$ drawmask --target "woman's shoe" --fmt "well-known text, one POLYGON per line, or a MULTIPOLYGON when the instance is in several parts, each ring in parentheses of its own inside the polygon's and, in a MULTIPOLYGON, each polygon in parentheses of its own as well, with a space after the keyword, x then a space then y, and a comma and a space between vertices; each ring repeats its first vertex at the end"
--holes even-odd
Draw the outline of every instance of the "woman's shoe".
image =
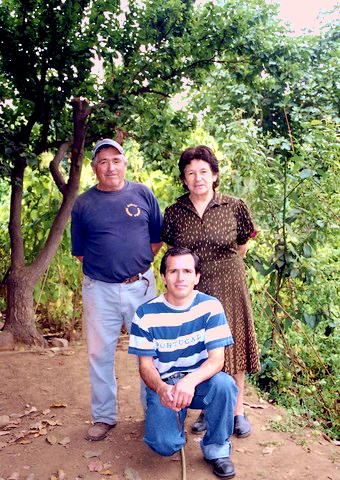
POLYGON ((205 412, 206 411, 202 410, 196 421, 192 424, 191 431, 194 434, 198 434, 204 432, 207 428, 206 422, 204 416, 205 412))
POLYGON ((234 435, 239 438, 244 438, 248 437, 251 433, 251 426, 246 416, 244 415, 238 415, 234 416, 234 435))

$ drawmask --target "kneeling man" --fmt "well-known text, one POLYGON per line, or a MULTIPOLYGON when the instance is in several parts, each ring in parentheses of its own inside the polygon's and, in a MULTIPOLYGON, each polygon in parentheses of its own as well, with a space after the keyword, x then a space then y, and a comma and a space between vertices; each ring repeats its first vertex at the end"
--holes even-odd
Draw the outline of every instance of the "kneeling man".
POLYGON ((180 450, 185 443, 184 422, 188 408, 205 410, 207 429, 201 443, 204 459, 213 466, 213 471, 218 477, 231 478, 236 474, 230 456, 230 444, 228 440, 233 431, 233 414, 237 393, 237 388, 232 377, 221 371, 224 360, 224 347, 234 344, 222 305, 216 298, 194 290, 200 279, 200 261, 197 255, 187 248, 177 247, 167 251, 161 262, 160 270, 167 292, 144 304, 137 309, 132 326, 130 339, 129 352, 138 356, 140 374, 147 386, 147 404, 144 440, 151 449, 163 456, 169 456, 180 450))

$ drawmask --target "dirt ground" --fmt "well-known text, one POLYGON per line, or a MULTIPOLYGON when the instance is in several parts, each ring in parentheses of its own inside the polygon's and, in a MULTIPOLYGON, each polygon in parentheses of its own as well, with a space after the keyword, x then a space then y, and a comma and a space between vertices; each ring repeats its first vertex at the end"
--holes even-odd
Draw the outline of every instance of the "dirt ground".
MULTIPOLYGON (((119 422, 103 442, 89 442, 84 439, 90 420, 90 395, 85 344, 80 343, 72 345, 67 349, 55 349, 36 352, 0 352, 0 419, 10 415, 10 423, 0 428, 0 480, 98 480, 182 480, 180 454, 167 458, 160 457, 148 449, 142 440, 143 430, 143 416, 139 401, 139 381, 135 358, 127 354, 127 337, 122 336, 118 348, 119 422)), ((232 439, 233 449, 232 457, 236 467, 237 478, 245 480, 280 480, 285 479, 304 480, 335 480, 340 478, 339 467, 339 448, 314 430, 300 428, 291 424, 282 411, 262 400, 248 386, 246 412, 253 426, 253 434, 246 439, 232 439)), ((191 411, 187 419, 188 439, 185 449, 187 480, 207 480, 215 478, 210 467, 202 459, 199 446, 200 437, 189 433, 189 427, 197 412, 191 411)))

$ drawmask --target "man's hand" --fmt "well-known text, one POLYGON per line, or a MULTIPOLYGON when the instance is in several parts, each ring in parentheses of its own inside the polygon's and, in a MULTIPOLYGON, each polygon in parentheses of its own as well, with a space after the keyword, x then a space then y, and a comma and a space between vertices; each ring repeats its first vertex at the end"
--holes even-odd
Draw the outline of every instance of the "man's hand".
POLYGON ((175 384, 174 388, 174 392, 172 404, 172 408, 178 411, 183 408, 187 407, 191 404, 195 391, 196 384, 192 380, 189 375, 184 377, 175 384))
POLYGON ((153 390, 159 395, 161 403, 166 407, 171 409, 177 412, 181 408, 174 407, 173 400, 174 396, 174 392, 175 386, 166 384, 161 378, 153 363, 153 358, 149 356, 139 356, 139 368, 140 374, 143 380, 147 386, 153 390))
POLYGON ((174 392, 175 386, 173 385, 169 385, 164 382, 162 382, 163 384, 158 389, 156 393, 159 395, 162 405, 166 407, 176 411, 180 411, 180 408, 174 407, 174 401, 173 403, 174 396, 174 392))
POLYGON ((152 243, 150 244, 152 252, 153 252, 154 257, 156 256, 158 252, 161 248, 163 246, 163 242, 159 242, 161 243, 152 243))

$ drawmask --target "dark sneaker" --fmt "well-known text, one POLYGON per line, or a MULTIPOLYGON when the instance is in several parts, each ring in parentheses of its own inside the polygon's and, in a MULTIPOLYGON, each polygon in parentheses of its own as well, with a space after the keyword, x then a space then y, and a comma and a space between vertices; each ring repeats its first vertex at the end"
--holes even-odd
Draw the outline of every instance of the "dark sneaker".
POLYGON ((113 428, 116 424, 111 425, 103 422, 95 422, 88 430, 87 434, 85 437, 86 440, 91 441, 98 441, 102 440, 106 437, 109 430, 113 428))
POLYGON ((207 428, 206 422, 204 416, 205 412, 203 411, 201 411, 201 412, 195 423, 192 424, 191 428, 191 432, 194 434, 198 434, 204 432, 207 428))
POLYGON ((243 438, 248 437, 251 433, 251 426, 246 416, 244 415, 238 415, 234 417, 234 435, 239 438, 243 438))
POLYGON ((232 478, 235 476, 235 469, 233 463, 230 458, 231 457, 223 457, 221 458, 209 460, 205 458, 206 463, 207 462, 213 466, 213 472, 216 476, 227 479, 232 478))

